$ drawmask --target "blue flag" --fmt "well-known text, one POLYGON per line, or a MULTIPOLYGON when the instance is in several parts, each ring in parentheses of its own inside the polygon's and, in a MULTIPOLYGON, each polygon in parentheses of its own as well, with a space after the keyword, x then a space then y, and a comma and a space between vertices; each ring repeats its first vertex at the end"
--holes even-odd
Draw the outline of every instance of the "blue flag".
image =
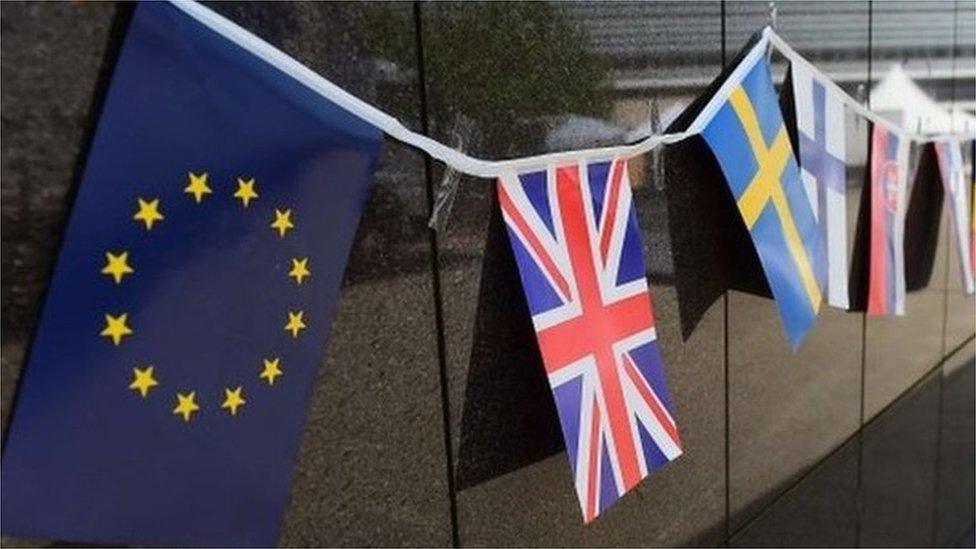
POLYGON ((810 328, 814 325, 821 304, 826 272, 826 257, 824 245, 812 208, 806 195, 772 82, 769 65, 761 50, 754 50, 731 75, 732 86, 729 97, 701 133, 717 159, 751 236, 780 314, 782 323, 793 348, 797 348, 810 328))
POLYGON ((322 363, 337 293, 360 213, 370 188, 381 132, 171 4, 147 2, 137 6, 120 54, 73 207, 25 369, 2 460, 3 529, 5 534, 83 541, 163 545, 274 545, 277 539, 314 375, 322 363))

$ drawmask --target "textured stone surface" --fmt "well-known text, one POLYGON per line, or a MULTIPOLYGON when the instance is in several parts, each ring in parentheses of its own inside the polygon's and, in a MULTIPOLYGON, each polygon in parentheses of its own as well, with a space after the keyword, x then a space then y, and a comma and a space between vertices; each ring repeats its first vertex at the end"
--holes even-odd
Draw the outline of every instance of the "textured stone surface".
POLYGON ((95 100, 95 90, 116 9, 112 4, 43 4, 10 2, 0 7, 4 38, 0 66, 2 113, 0 127, 5 136, 0 157, 2 241, 2 328, 4 337, 2 381, 3 423, 5 427, 21 360, 36 319, 36 314, 58 242, 68 194, 89 125, 89 113, 95 100))
MULTIPOLYGON (((716 189, 725 189, 696 141, 656 151, 631 163, 659 336, 685 455, 647 479, 591 526, 583 526, 559 427, 490 181, 462 178, 461 192, 438 243, 453 463, 447 463, 444 442, 423 156, 388 139, 345 275, 326 360, 316 381, 280 545, 450 545, 452 533, 447 478, 453 465, 461 543, 469 545, 715 545, 724 540, 727 457, 732 531, 735 545, 853 545, 857 438, 838 450, 790 489, 790 485, 858 428, 862 315, 827 309, 797 355, 787 350, 774 306, 756 287, 730 292, 726 317, 725 285, 756 281, 755 265, 733 267, 743 244, 716 189), (730 434, 726 455, 726 385, 730 434), (729 380, 724 379, 727 325, 729 380)), ((592 87, 593 76, 612 69, 604 59, 579 54, 591 36, 569 32, 539 43, 537 26, 549 8, 421 3, 430 121, 434 136, 480 155, 497 158, 623 142, 667 124, 701 89, 688 85, 666 99, 592 87)), ((114 4, 2 4, 0 198, 3 344, 0 348, 2 422, 5 428, 16 383, 54 253, 96 98, 102 61, 111 50, 114 4)), ((945 365, 943 394, 932 380, 876 420, 864 436, 862 544, 926 544, 951 540, 958 525, 972 521, 972 367, 973 342, 945 365), (943 433, 937 460, 935 433, 943 433)), ((394 114, 415 130, 422 128, 413 4, 214 3, 215 8, 345 88, 394 114)), ((865 417, 869 420, 974 331, 973 298, 963 296, 943 221, 931 280, 925 289, 909 294, 906 317, 866 321, 865 417)), ((702 81, 720 71, 722 9, 718 2, 605 4, 599 8, 616 24, 648 23, 641 32, 665 42, 684 32, 700 37, 700 48, 625 59, 616 69, 633 80, 702 81)), ((767 3, 726 3, 728 36, 743 36, 769 22, 767 3)), ((789 41, 792 31, 809 37, 809 3, 777 3, 777 27, 789 41)), ((868 127, 862 122, 848 140, 856 160, 848 171, 852 233, 868 127)), ((867 29, 865 2, 840 4, 851 24, 867 29)), ((45 545, 48 541, 3 539, 4 545, 45 545)), ((550 20, 581 7, 560 5, 550 20)), ((923 32, 934 21, 921 17, 912 23, 923 32)), ((730 58, 742 42, 737 38, 726 42, 730 58)), ((862 57, 847 68, 866 71, 862 57)), ((433 186, 444 173, 435 163, 433 186)))
MULTIPOLYGON (((817 322, 797 352, 790 350, 774 301, 740 292, 731 292, 729 311, 729 448, 731 527, 733 532, 764 506, 795 478, 836 448, 858 429, 860 398, 862 315, 823 305, 817 322)), ((852 234, 860 202, 866 139, 866 125, 848 113, 847 120, 847 219, 852 234)), ((813 6, 808 3, 786 3, 777 6, 777 23, 784 38, 791 41, 791 32, 815 32, 802 18, 813 6)), ((743 34, 768 23, 768 13, 749 4, 729 4, 729 32, 743 34)), ((868 52, 866 31, 860 51, 852 51, 851 71, 866 81, 868 52)), ((868 7, 866 2, 844 4, 844 9, 851 24, 867 27, 868 7)), ((774 57, 774 74, 785 74, 785 64, 774 57)), ((848 258, 852 253, 853 241, 851 237, 848 242, 848 258)))
POLYGON ((971 527, 976 513, 976 471, 976 395, 976 346, 971 340, 952 357, 948 358, 942 369, 943 387, 939 446, 937 506, 934 545, 947 546, 956 544, 964 532, 971 527))
POLYGON ((786 489, 775 503, 753 518, 731 541, 730 545, 740 547, 856 547, 857 520, 857 470, 859 446, 856 439, 848 442, 816 466, 796 484, 786 489))
POLYGON ((939 372, 928 377, 910 393, 898 401, 872 424, 866 427, 863 435, 862 482, 862 519, 859 546, 927 546, 932 543, 936 472, 937 432, 940 393, 939 372))
POLYGON ((818 325, 797 354, 792 355, 780 334, 779 318, 771 301, 733 292, 730 303, 730 483, 733 519, 731 526, 735 529, 762 507, 794 478, 832 451, 858 428, 860 361, 855 353, 836 354, 837 344, 852 350, 860 349, 860 316, 830 309, 823 310, 818 325))
POLYGON ((949 353, 976 332, 976 294, 965 294, 960 272, 959 257, 956 250, 955 235, 952 231, 946 231, 948 264, 946 273, 947 303, 944 350, 949 353))

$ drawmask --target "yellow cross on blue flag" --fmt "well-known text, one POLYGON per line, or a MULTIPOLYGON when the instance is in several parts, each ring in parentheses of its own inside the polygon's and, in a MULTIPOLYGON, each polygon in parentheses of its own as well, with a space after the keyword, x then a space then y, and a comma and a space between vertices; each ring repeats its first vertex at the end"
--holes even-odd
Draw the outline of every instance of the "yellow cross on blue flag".
POLYGON ((814 324, 821 304, 826 270, 825 248, 809 201, 803 188, 797 164, 773 85, 769 65, 765 55, 765 42, 759 42, 742 60, 724 83, 717 97, 728 96, 717 108, 714 117, 702 131, 702 135, 716 157, 743 220, 749 231, 778 309, 785 331, 794 351, 814 324))
MULTIPOLYGON (((135 8, 86 162, 25 368, 3 453, 2 484, 3 533, 12 535, 101 543, 177 546, 271 546, 276 544, 313 379, 322 364, 333 308, 361 209, 371 186, 381 132, 241 45, 254 36, 240 34, 233 40, 182 6, 144 1, 135 8)), ((190 6, 219 21, 228 22, 199 6, 190 6)))

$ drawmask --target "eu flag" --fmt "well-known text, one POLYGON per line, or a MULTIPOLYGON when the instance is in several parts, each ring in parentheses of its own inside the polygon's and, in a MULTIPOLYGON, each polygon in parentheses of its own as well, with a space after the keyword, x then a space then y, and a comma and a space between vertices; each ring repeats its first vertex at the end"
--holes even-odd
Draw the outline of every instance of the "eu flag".
POLYGON ((792 347, 796 349, 815 322, 821 303, 826 271, 826 254, 813 211, 802 185, 799 171, 773 86, 768 61, 754 50, 733 73, 732 78, 740 78, 731 88, 729 97, 701 133, 717 159, 751 236, 792 347))
POLYGON ((178 545, 272 545, 276 543, 313 378, 322 361, 339 285, 360 213, 370 187, 381 138, 379 131, 222 34, 172 4, 147 2, 135 8, 89 153, 25 369, 2 461, 3 531, 13 535, 99 542, 178 545))

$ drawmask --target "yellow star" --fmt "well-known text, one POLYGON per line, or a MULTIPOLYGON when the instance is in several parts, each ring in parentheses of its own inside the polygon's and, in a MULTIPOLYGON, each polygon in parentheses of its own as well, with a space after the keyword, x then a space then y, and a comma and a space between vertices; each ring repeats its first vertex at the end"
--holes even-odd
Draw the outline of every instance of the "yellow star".
POLYGON ((141 369, 137 367, 133 368, 134 375, 132 383, 127 387, 139 392, 144 399, 151 388, 157 386, 158 382, 154 379, 153 375, 154 367, 149 365, 148 367, 141 369))
POLYGON ((245 399, 241 395, 242 391, 242 387, 238 386, 236 389, 232 390, 229 388, 225 389, 225 399, 221 407, 229 410, 232 416, 236 414, 237 408, 246 403, 245 399))
POLYGON ((159 211, 159 199, 153 199, 149 201, 138 198, 138 211, 133 217, 135 220, 144 222, 147 230, 151 230, 154 223, 164 219, 164 217, 159 211))
POLYGON ((284 237, 287 231, 295 227, 291 220, 291 210, 289 209, 282 211, 276 208, 275 211, 275 220, 270 226, 278 231, 280 236, 284 237))
POLYGON ((289 276, 295 278, 297 284, 302 284, 304 278, 310 276, 311 272, 308 268, 308 258, 306 257, 301 259, 295 258, 292 259, 292 267, 289 273, 289 276))
POLYGON ((233 196, 241 200, 245 208, 248 206, 250 201, 258 197, 258 195, 254 188, 255 182, 255 178, 245 179, 239 177, 237 180, 238 188, 233 196))
POLYGON ((276 358, 272 359, 263 359, 264 368, 258 378, 267 379, 269 385, 273 385, 276 377, 283 375, 283 373, 279 366, 280 358, 276 358))
POLYGON ((189 182, 183 191, 193 195, 196 203, 200 203, 202 200, 204 195, 212 193, 211 189, 207 184, 208 175, 206 172, 199 175, 189 172, 188 175, 189 182))
POLYGON ((111 275, 114 279, 116 284, 120 284, 124 275, 133 273, 134 271, 127 261, 128 257, 128 252, 122 252, 117 255, 107 252, 106 255, 107 264, 101 271, 102 274, 111 275))
POLYGON ((100 335, 111 338, 115 346, 119 346, 123 336, 130 335, 134 332, 127 326, 127 313, 123 313, 117 317, 107 314, 105 316, 106 327, 100 333, 100 335))
POLYGON ((303 320, 304 311, 298 311, 296 314, 289 311, 288 314, 288 321, 284 329, 292 333, 293 338, 297 338, 301 330, 307 327, 303 320))
POLYGON ((172 414, 182 415, 185 422, 189 422, 192 414, 200 409, 198 405, 195 402, 195 391, 191 391, 188 395, 177 393, 178 403, 172 414))

